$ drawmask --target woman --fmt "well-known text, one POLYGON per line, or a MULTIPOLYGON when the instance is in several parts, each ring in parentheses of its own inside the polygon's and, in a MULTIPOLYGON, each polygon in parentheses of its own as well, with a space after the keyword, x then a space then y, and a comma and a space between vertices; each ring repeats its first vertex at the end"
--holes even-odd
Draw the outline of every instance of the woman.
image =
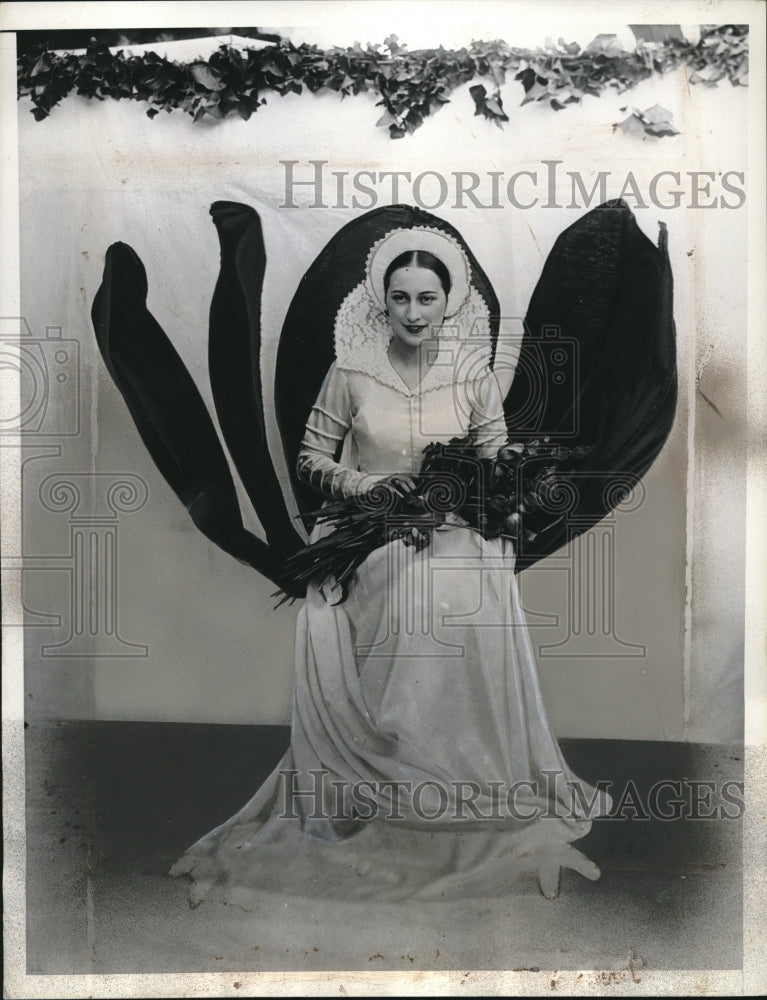
MULTIPOLYGON (((371 552, 345 595, 328 579, 310 586, 297 622, 296 683, 290 748, 272 775, 240 812, 194 845, 170 871, 191 876, 197 897, 219 883, 229 894, 252 890, 386 897, 476 895, 506 890, 521 871, 536 870, 544 896, 556 896, 561 866, 596 880, 600 870, 569 844, 589 832, 589 817, 607 812, 610 798, 579 781, 567 768, 546 718, 514 573, 514 547, 509 539, 488 540, 450 513, 433 531, 412 530, 371 552)), ((460 243, 439 229, 415 227, 390 231, 370 250, 365 278, 342 302, 335 323, 335 359, 312 410, 298 461, 299 476, 329 498, 358 497, 361 504, 379 504, 418 493, 417 478, 426 444, 471 435, 479 458, 494 458, 507 436, 500 390, 491 369, 488 308, 471 282, 469 264, 460 243)), ((311 540, 329 530, 319 525, 311 540)))

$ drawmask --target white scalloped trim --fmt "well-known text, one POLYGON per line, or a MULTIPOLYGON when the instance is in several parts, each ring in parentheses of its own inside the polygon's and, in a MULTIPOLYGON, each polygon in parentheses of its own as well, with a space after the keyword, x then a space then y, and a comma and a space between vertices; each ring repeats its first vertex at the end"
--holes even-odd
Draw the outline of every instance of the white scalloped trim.
MULTIPOLYGON (((392 367, 387 352, 393 333, 388 320, 371 294, 367 282, 361 282, 346 296, 337 313, 334 331, 336 361, 341 369, 364 374, 404 394, 411 394, 392 367)), ((423 392, 476 378, 490 364, 491 346, 488 307, 480 293, 470 285, 468 297, 459 312, 445 321, 439 341, 439 349, 436 359, 414 392, 423 392)))
POLYGON ((408 228, 402 227, 391 230, 373 244, 366 261, 366 280, 369 293, 383 310, 385 306, 385 296, 383 287, 384 275, 390 263, 403 252, 414 249, 430 251, 446 265, 451 278, 451 288, 447 298, 446 317, 452 318, 459 313, 466 303, 471 290, 469 262, 461 245, 454 237, 434 227, 415 226, 408 228), (414 247, 414 234, 422 234, 419 245, 414 247))

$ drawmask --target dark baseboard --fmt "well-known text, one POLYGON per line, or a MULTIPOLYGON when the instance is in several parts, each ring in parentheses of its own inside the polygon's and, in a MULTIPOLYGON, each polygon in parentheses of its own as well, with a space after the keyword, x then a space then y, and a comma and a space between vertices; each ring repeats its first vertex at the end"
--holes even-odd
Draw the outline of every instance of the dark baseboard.
MULTIPOLYGON (((165 877, 169 867, 193 842, 239 810, 278 763, 289 742, 288 727, 137 722, 31 721, 26 728, 28 970, 34 972, 210 970, 219 956, 174 952, 163 936, 164 921, 174 921, 180 941, 198 925, 183 923, 184 904, 171 894, 180 888, 165 877), (141 924, 148 906, 155 915, 150 945, 141 924), (144 941, 140 967, 136 968, 136 940, 144 941)), ((578 846, 602 868, 603 880, 594 884, 574 875, 567 882, 562 906, 539 914, 527 896, 525 906, 525 955, 546 933, 535 920, 560 920, 565 943, 575 934, 581 942, 582 954, 564 945, 557 967, 586 968, 605 940, 626 940, 626 951, 659 968, 739 968, 742 961, 742 904, 741 823, 736 820, 692 819, 689 810, 699 782, 709 782, 719 791, 725 782, 743 781, 743 752, 736 747, 635 741, 562 739, 561 746, 571 770, 590 783, 607 782, 621 816, 596 821, 578 846), (673 819, 641 815, 659 781, 683 787, 688 815, 673 819), (612 914, 603 928, 596 916, 603 912, 612 914)), ((449 955, 438 942, 446 967, 467 968, 468 954, 456 947, 449 955)), ((304 961, 278 949, 269 959, 277 969, 304 961)), ((316 960, 337 969, 340 958, 325 959, 323 950, 316 960)), ((242 967, 262 968, 258 952, 242 967)), ((491 959, 501 969, 508 958, 500 952, 491 959)), ((244 960, 237 955, 229 961, 236 970, 244 960)), ((432 960, 426 955, 419 960, 426 969, 432 960)))
MULTIPOLYGON (((162 867, 197 838, 236 812, 251 796, 275 766, 289 744, 289 727, 281 726, 143 722, 65 721, 30 723, 26 732, 28 752, 28 783, 36 778, 65 794, 71 802, 87 802, 92 834, 105 849, 149 861, 162 867)), ((583 848, 601 856, 603 864, 663 864, 682 866, 713 863, 699 856, 712 848, 720 823, 689 820, 693 794, 701 800, 697 811, 705 817, 706 789, 696 792, 691 783, 743 781, 742 751, 730 746, 633 740, 563 739, 559 742, 571 770, 591 783, 608 782, 617 807, 623 805, 620 818, 595 824, 583 848), (671 821, 650 815, 651 788, 661 782, 681 782, 687 815, 671 821)), ((658 801, 667 812, 670 793, 665 791, 658 801)))

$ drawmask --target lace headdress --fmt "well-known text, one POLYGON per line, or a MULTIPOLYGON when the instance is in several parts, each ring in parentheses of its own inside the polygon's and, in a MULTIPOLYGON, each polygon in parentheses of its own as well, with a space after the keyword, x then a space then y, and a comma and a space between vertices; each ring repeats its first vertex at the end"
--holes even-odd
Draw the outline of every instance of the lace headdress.
POLYGON ((385 384, 400 389, 401 385, 388 360, 387 351, 393 332, 385 311, 384 275, 391 262, 406 251, 428 251, 444 263, 450 275, 451 287, 448 295, 444 322, 439 334, 437 353, 419 388, 423 391, 454 383, 457 378, 474 378, 490 365, 491 349, 489 311, 484 298, 471 284, 469 260, 457 240, 440 230, 430 227, 395 228, 373 245, 367 258, 365 278, 346 297, 337 312, 334 331, 336 360, 341 368, 366 374, 385 384))

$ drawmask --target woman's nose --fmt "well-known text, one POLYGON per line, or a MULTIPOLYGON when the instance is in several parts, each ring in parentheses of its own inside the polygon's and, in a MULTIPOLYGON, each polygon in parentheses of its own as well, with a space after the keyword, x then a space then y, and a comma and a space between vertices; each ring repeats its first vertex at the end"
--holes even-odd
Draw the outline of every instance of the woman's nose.
POLYGON ((409 302, 407 312, 407 317, 408 321, 414 321, 418 319, 420 315, 420 310, 417 302, 409 302))

